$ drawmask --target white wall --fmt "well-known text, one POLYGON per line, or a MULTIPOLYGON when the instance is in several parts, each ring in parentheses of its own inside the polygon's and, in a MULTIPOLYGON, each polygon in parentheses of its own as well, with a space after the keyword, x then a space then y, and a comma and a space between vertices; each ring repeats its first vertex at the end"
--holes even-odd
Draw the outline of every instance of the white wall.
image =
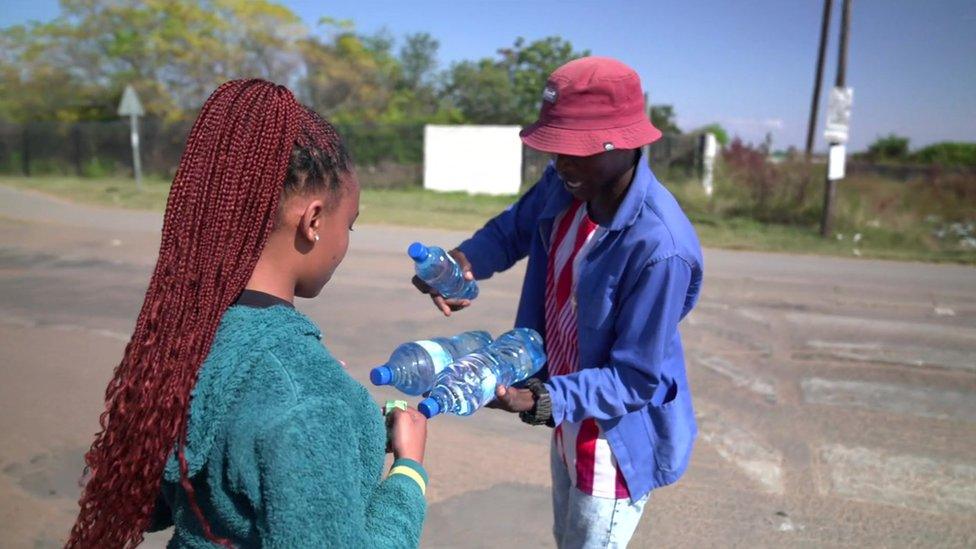
POLYGON ((497 195, 518 193, 521 183, 522 159, 522 144, 518 135, 520 126, 450 126, 426 125, 424 133, 424 188, 439 191, 459 191, 497 195))

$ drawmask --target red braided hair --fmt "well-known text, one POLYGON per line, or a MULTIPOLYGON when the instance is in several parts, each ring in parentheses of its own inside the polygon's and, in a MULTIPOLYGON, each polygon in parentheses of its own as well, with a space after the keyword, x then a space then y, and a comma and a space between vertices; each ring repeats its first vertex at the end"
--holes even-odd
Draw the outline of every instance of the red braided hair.
POLYGON ((242 292, 277 220, 281 196, 316 189, 339 190, 343 174, 349 170, 349 158, 335 129, 311 110, 299 104, 285 87, 261 80, 242 80, 225 83, 208 98, 191 130, 170 191, 164 218, 159 256, 132 336, 105 392, 106 410, 100 416, 101 428, 85 458, 92 475, 81 496, 79 513, 67 547, 134 547, 139 543, 153 513, 166 460, 175 449, 180 465, 182 486, 208 540, 227 546, 231 543, 215 535, 199 507, 188 473, 184 452, 190 397, 199 369, 208 354, 222 315, 242 292))

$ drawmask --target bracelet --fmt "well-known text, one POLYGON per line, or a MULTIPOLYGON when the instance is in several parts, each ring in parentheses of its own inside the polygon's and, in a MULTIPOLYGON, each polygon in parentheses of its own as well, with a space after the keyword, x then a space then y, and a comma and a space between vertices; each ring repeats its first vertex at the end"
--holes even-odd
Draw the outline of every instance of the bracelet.
POLYGON ((531 391, 535 399, 534 407, 530 410, 521 412, 519 415, 521 420, 526 423, 532 425, 546 425, 554 428, 551 399, 547 389, 543 383, 537 379, 533 378, 526 382, 526 388, 531 391))

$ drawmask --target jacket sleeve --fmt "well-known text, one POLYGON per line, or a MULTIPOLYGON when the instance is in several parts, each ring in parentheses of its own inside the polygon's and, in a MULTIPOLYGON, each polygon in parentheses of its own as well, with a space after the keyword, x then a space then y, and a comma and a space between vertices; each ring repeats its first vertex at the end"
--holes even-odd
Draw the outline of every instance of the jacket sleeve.
POLYGON ((490 220, 469 239, 462 243, 458 248, 464 253, 471 265, 476 279, 486 279, 497 273, 508 269, 528 255, 539 217, 545 204, 545 199, 551 180, 555 175, 554 169, 551 165, 536 184, 517 201, 500 214, 490 220))
POLYGON ((586 368, 572 374, 551 378, 546 384, 552 403, 553 420, 557 425, 565 421, 579 422, 587 418, 603 420, 616 418, 651 404, 656 406, 663 403, 671 381, 663 378, 662 365, 673 349, 672 344, 679 323, 685 313, 686 298, 692 275, 691 266, 679 256, 673 256, 645 266, 628 294, 623 300, 615 322, 615 339, 611 347, 609 363, 595 368, 586 368))
MULTIPOLYGON (((426 509, 426 502, 421 486, 426 484, 426 472, 413 461, 409 465, 417 475, 391 474, 370 493, 364 493, 363 468, 358 437, 361 430, 355 425, 345 404, 333 400, 312 399, 296 406, 266 428, 255 442, 260 476, 261 509, 258 513, 258 527, 263 546, 278 548, 309 547, 418 547, 426 509)), ((394 470, 405 465, 395 463, 394 470)))

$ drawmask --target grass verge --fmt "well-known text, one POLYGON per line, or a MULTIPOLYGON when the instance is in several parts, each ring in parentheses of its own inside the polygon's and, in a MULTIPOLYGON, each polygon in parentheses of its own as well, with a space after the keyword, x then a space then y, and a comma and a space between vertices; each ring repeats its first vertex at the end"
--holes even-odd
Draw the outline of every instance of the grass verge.
MULTIPOLYGON (((748 217, 732 217, 707 212, 698 191, 684 183, 672 189, 688 212, 704 246, 732 249, 937 262, 976 264, 976 251, 941 247, 931 237, 932 228, 926 226, 890 228, 868 225, 857 227, 838 226, 838 236, 827 239, 818 237, 816 226, 783 225, 760 222, 748 217)), ((470 196, 464 193, 439 193, 417 189, 378 190, 365 189, 361 198, 361 223, 466 230, 474 230, 511 203, 515 197, 470 196)), ((37 191, 80 203, 136 209, 163 210, 169 188, 169 181, 151 178, 144 181, 142 190, 136 190, 134 180, 118 178, 34 177, 0 176, 0 185, 37 191)))

